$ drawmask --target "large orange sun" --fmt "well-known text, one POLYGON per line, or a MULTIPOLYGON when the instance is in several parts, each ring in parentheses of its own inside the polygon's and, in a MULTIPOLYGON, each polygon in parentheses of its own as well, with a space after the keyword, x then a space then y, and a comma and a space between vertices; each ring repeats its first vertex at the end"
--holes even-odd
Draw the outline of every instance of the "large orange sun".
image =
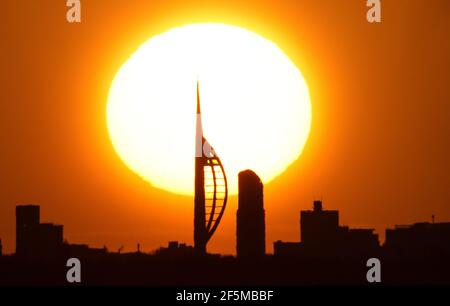
POLYGON ((227 175, 231 195, 237 192, 237 173, 245 169, 253 169, 266 184, 282 172, 299 157, 309 134, 311 119, 311 106, 307 85, 301 73, 285 54, 272 42, 252 32, 236 26, 209 23, 188 25, 170 30, 148 40, 126 61, 117 73, 111 86, 107 107, 107 121, 109 132, 114 148, 127 166, 155 187, 179 194, 193 195, 194 187, 195 125, 196 113, 196 83, 199 79, 204 134, 222 160, 227 175))

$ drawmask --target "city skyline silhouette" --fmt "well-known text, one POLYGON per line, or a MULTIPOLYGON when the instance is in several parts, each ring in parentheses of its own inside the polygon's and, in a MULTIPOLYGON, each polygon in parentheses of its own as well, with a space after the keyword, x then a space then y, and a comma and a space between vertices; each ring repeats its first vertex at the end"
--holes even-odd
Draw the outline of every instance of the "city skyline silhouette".
MULTIPOLYGON (((346 211, 345 223, 353 227, 373 227, 384 242, 384 228, 427 220, 434 214, 436 222, 450 219, 448 180, 450 147, 447 143, 449 109, 447 92, 449 49, 446 30, 449 22, 445 10, 438 10, 448 2, 436 0, 433 5, 423 6, 418 0, 404 4, 385 4, 386 22, 370 25, 365 18, 366 7, 332 0, 324 11, 316 1, 262 3, 254 1, 224 3, 218 11, 217 5, 195 2, 187 5, 180 1, 169 7, 165 1, 131 1, 124 16, 123 4, 100 0, 83 6, 88 13, 80 24, 67 24, 64 7, 60 13, 51 2, 22 4, 16 1, 5 1, 4 8, 9 13, 2 21, 5 32, 5 55, 2 59, 2 109, 1 116, 2 141, 0 211, 0 234, 5 254, 15 251, 14 206, 23 203, 38 203, 47 211, 48 219, 65 223, 68 240, 102 247, 105 243, 114 248, 134 249, 138 241, 147 252, 175 238, 185 241, 192 241, 192 218, 181 217, 192 214, 192 198, 160 191, 130 171, 113 150, 106 127, 105 107, 111 82, 116 72, 133 51, 149 38, 175 26, 200 22, 215 21, 243 26, 271 40, 283 49, 306 77, 313 105, 313 118, 310 136, 300 158, 265 187, 266 209, 273 211, 266 234, 269 241, 283 238, 295 242, 298 233, 295 220, 291 212, 309 208, 311 200, 322 198, 329 209, 346 211), (155 233, 152 237, 142 234, 150 230, 155 233), (160 227, 179 230, 158 231, 160 227), (414 39, 409 33, 416 32, 414 39)), ((210 251, 231 254, 235 252, 234 233, 235 215, 224 213, 220 227, 225 231, 217 233, 209 245, 210 251)), ((229 196, 227 205, 231 212, 237 208, 237 196, 229 196)))
POLYGON ((151 252, 142 252, 138 243, 135 251, 122 253, 121 249, 114 251, 104 248, 93 248, 85 244, 72 244, 63 238, 63 225, 40 222, 40 207, 36 205, 21 205, 16 207, 16 254, 0 256, 0 285, 67 285, 65 270, 65 261, 73 257, 83 263, 83 285, 273 285, 351 285, 367 283, 365 261, 374 258, 381 261, 383 269, 383 284, 400 285, 449 284, 448 275, 450 271, 450 222, 437 223, 423 222, 386 229, 386 242, 381 245, 373 229, 354 229, 340 225, 338 211, 325 211, 320 200, 313 201, 313 210, 300 211, 300 242, 273 241, 275 254, 266 254, 265 249, 265 229, 262 184, 254 172, 247 170, 240 172, 240 209, 236 211, 237 221, 236 244, 237 256, 208 253, 178 241, 169 241, 166 247, 161 247, 151 252))
POLYGON ((271 1, 131 0, 127 2, 102 0, 83 1, 81 22, 68 23, 65 3, 5 0, 2 6, 5 16, 0 20, 2 32, 0 111, 0 284, 65 284, 66 260, 70 257, 81 258, 84 284, 135 284, 300 285, 367 284, 367 260, 373 258, 381 260, 383 284, 449 284, 450 174, 450 90, 449 0, 383 2, 381 22, 368 22, 366 0, 356 4, 337 0, 271 1), (210 142, 217 151, 204 153, 210 142), (119 100, 120 108, 110 107, 119 100), (200 146, 200 156, 193 156, 200 146))

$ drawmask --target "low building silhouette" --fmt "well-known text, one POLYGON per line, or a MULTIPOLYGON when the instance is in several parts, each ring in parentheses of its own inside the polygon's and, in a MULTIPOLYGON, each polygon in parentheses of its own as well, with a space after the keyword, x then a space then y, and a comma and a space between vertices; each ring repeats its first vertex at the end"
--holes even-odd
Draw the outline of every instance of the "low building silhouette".
POLYGON ((300 232, 301 242, 288 242, 276 241, 274 244, 274 255, 279 256, 297 256, 312 257, 349 256, 363 256, 367 254, 377 254, 379 251, 379 244, 378 235, 374 233, 374 229, 351 229, 347 226, 339 226, 339 212, 336 210, 324 210, 321 201, 317 200, 313 202, 313 210, 300 211, 300 232))
POLYGON ((347 226, 340 226, 339 229, 338 243, 339 242, 338 248, 338 252, 345 255, 357 256, 361 256, 368 255, 375 256, 379 251, 380 246, 379 241, 378 235, 374 233, 374 229, 362 229, 360 228, 352 229, 347 226))
POLYGON ((281 257, 291 257, 295 256, 296 257, 301 256, 305 254, 304 250, 305 250, 303 243, 299 242, 286 242, 279 240, 274 242, 274 256, 281 257))
POLYGON ((66 254, 70 255, 71 257, 82 258, 94 258, 104 256, 108 253, 108 251, 106 247, 100 248, 92 248, 90 247, 86 244, 65 244, 65 248, 64 249, 66 254))
POLYGON ((174 257, 182 257, 189 256, 187 257, 199 255, 197 251, 196 253, 194 247, 186 245, 185 243, 180 243, 177 241, 169 241, 167 247, 162 247, 155 251, 155 255, 161 256, 174 257))
POLYGON ((426 258, 440 256, 438 257, 449 258, 450 254, 450 222, 442 223, 436 223, 422 222, 409 225, 398 225, 391 229, 386 229, 386 237, 384 247, 386 254, 392 257, 410 257, 426 258))
POLYGON ((239 173, 238 177, 239 185, 236 236, 236 244, 237 256, 240 258, 262 258, 265 254, 265 214, 263 202, 263 185, 259 177, 252 170, 246 170, 239 173))

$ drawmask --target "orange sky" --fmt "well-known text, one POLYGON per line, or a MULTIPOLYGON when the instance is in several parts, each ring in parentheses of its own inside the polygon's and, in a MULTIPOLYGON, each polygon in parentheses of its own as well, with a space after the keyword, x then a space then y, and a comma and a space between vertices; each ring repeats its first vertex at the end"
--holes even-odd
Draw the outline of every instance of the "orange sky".
MULTIPOLYGON (((66 9, 64 0, 4 0, 1 5, 0 96, 0 233, 5 252, 14 252, 15 226, 14 206, 18 204, 40 204, 42 220, 64 224, 65 238, 70 242, 104 246, 114 251, 124 244, 124 251, 134 251, 138 241, 147 252, 173 239, 193 243, 193 198, 178 196, 154 189, 126 167, 115 153, 108 137, 105 119, 105 109, 109 87, 115 73, 128 56, 150 37, 173 27, 195 22, 221 22, 245 27, 273 41, 282 48, 302 72, 309 85, 313 109, 312 130, 302 156, 281 176, 265 187, 266 226, 268 251, 272 251, 273 240, 299 241, 299 210, 310 208, 314 198, 323 198, 325 208, 341 210, 341 223, 356 227, 374 227, 382 235, 386 226, 429 220, 434 213, 437 221, 450 221, 450 42, 450 2, 446 0, 408 0, 382 1, 382 24, 368 24, 365 18, 365 0, 217 1, 82 0, 82 24, 68 24, 65 19, 66 9)), ((235 229, 236 197, 232 197, 221 224, 209 245, 209 252, 235 253, 235 229)))

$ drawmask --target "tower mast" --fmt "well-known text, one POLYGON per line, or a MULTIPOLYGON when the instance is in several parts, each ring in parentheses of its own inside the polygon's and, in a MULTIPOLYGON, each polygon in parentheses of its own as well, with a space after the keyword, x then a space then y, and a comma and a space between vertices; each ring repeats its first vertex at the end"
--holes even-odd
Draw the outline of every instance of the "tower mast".
POLYGON ((197 80, 197 105, 196 128, 195 155, 195 185, 194 208, 194 246, 197 251, 201 253, 205 253, 206 249, 207 235, 205 225, 206 221, 205 198, 204 168, 205 162, 205 158, 203 154, 203 147, 205 140, 203 136, 200 104, 199 83, 197 80))

